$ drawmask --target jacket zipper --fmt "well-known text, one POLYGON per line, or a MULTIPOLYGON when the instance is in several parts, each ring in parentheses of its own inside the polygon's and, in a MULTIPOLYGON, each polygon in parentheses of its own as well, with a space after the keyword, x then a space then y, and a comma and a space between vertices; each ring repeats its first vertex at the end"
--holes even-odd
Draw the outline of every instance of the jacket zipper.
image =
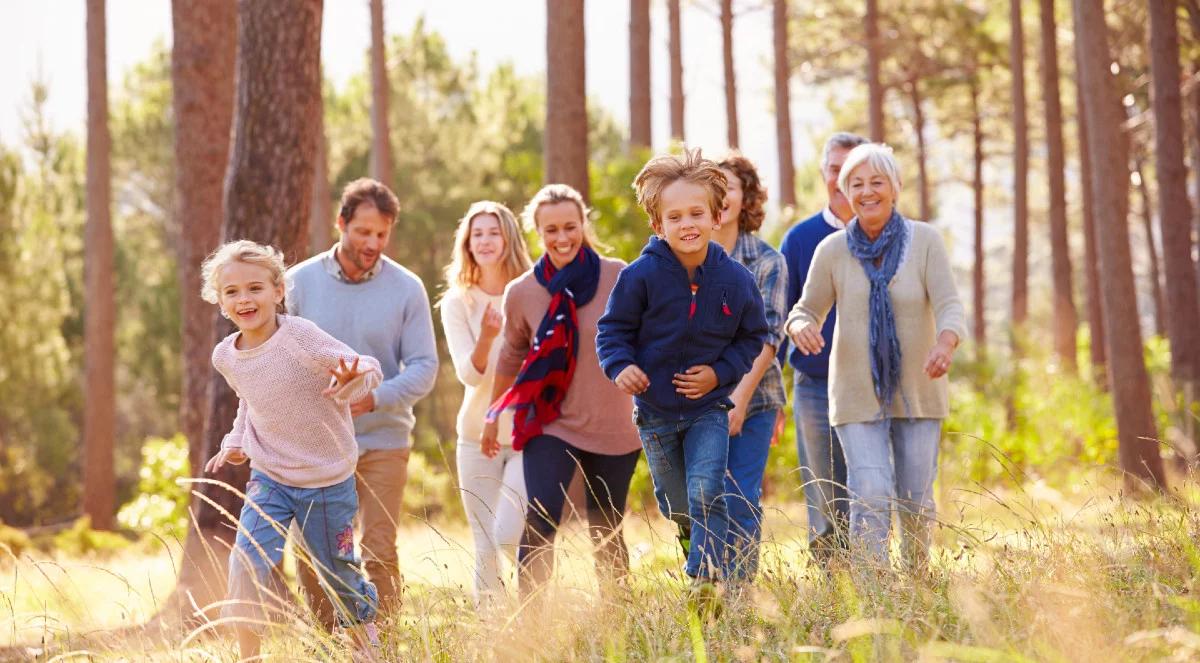
MULTIPOLYGON (((688 289, 691 294, 691 298, 685 336, 680 357, 678 372, 682 373, 688 369, 684 361, 688 355, 688 342, 692 335, 692 323, 697 307, 697 295, 699 291, 700 281, 703 271, 703 265, 696 267, 695 277, 697 288, 692 290, 692 279, 688 277, 686 269, 683 270, 688 289)), ((683 413, 685 409, 687 397, 676 392, 677 401, 679 405, 677 411, 679 422, 684 419, 683 413)))

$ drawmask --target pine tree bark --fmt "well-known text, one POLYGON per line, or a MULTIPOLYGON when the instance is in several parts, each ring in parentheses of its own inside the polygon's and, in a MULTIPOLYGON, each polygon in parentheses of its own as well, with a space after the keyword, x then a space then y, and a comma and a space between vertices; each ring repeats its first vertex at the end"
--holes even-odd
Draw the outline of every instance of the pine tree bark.
MULTIPOLYGON (((234 127, 223 207, 223 241, 246 238, 278 247, 290 265, 306 255, 320 99, 320 40, 322 0, 279 0, 253 2, 244 0, 238 4, 238 48, 234 127)), ((232 425, 238 399, 218 372, 214 372, 206 434, 206 457, 215 453, 232 425)), ((232 539, 227 516, 206 501, 197 509, 196 523, 200 530, 232 539)), ((242 505, 239 495, 224 487, 205 485, 201 494, 235 517, 242 505)), ((242 491, 248 476, 248 466, 227 466, 212 477, 242 491)), ((219 317, 217 339, 232 332, 231 324, 219 317)))
POLYGON ((985 254, 983 240, 984 208, 984 191, 983 170, 984 156, 982 121, 982 116, 979 101, 980 91, 977 77, 973 72, 968 79, 968 88, 972 118, 973 159, 974 236, 973 298, 974 302, 974 345, 977 358, 982 359, 986 357, 986 325, 985 254))
POLYGON ((1177 23, 1177 4, 1175 0, 1149 0, 1151 70, 1153 82, 1152 100, 1155 122, 1155 154, 1166 292, 1167 329, 1170 342, 1172 375, 1179 380, 1193 384, 1200 376, 1200 298, 1194 278, 1196 267, 1192 259, 1192 210, 1187 190, 1187 171, 1184 160, 1183 104, 1178 83, 1181 79, 1179 39, 1177 23))
MULTIPOLYGON (((1011 48, 1010 68, 1012 76, 1012 95, 1014 142, 1013 191, 1014 221, 1012 305, 1012 323, 1015 328, 1020 328, 1026 323, 1028 308, 1028 226, 1027 193, 1028 145, 1024 69, 1024 48, 1021 0, 1010 0, 1011 48)), ((1014 334, 1014 351, 1016 346, 1018 334, 1014 334)))
POLYGON ((630 146, 649 148, 652 143, 651 114, 651 81, 650 48, 651 29, 649 0, 630 0, 630 146))
POLYGON ((172 0, 173 43, 171 57, 175 128, 174 142, 176 158, 176 212, 182 239, 177 250, 178 272, 181 287, 183 379, 179 417, 181 429, 188 441, 192 477, 199 474, 203 466, 203 438, 208 390, 211 378, 211 358, 216 309, 198 296, 201 288, 200 263, 220 243, 222 194, 232 123, 237 26, 235 0, 215 0, 208 2, 172 0))
POLYGON ((1139 155, 1135 160, 1135 172, 1137 176, 1137 188, 1141 201, 1142 230, 1146 242, 1148 279, 1151 283, 1151 292, 1155 330, 1155 334, 1163 338, 1167 337, 1166 313, 1162 287, 1162 277, 1160 267, 1159 253, 1153 230, 1153 204, 1144 172, 1142 159, 1139 155))
POLYGON ((727 130, 727 144, 732 149, 737 149, 740 143, 739 132, 739 125, 737 111, 737 97, 733 50, 733 21, 732 0, 720 0, 720 17, 722 32, 724 79, 727 130))
POLYGON ((115 435, 115 380, 114 367, 115 345, 114 245, 111 217, 111 139, 109 132, 106 63, 106 0, 86 0, 87 68, 86 212, 84 265, 85 281, 84 342, 83 499, 83 511, 95 529, 111 530, 115 523, 114 439, 115 435))
POLYGON ((788 0, 774 0, 773 13, 775 107, 778 161, 779 165, 779 196, 780 204, 785 207, 796 207, 795 181, 790 110, 790 79, 791 69, 788 54, 788 0))
POLYGON ((882 57, 882 43, 879 30, 879 16, 877 0, 866 0, 866 9, 864 19, 864 30, 866 37, 866 53, 867 57, 866 74, 868 90, 869 133, 872 142, 884 142, 886 133, 883 108, 884 92, 881 75, 882 57))
POLYGON ((922 221, 930 221, 933 214, 932 210, 927 163, 927 148, 924 131, 926 124, 923 105, 923 99, 920 88, 920 76, 914 76, 908 80, 906 84, 913 113, 914 132, 917 140, 918 184, 919 215, 922 221))
POLYGON ((577 189, 586 200, 589 196, 588 172, 587 112, 586 108, 584 0, 547 0, 547 90, 546 123, 544 142, 545 177, 546 183, 565 183, 577 189))
MULTIPOLYGON (((1109 382, 1107 372, 1107 349, 1104 325, 1103 302, 1100 292, 1100 274, 1092 186, 1092 159, 1088 143, 1087 116, 1085 109, 1087 101, 1083 92, 1081 78, 1076 71, 1075 80, 1080 173, 1081 215, 1085 247, 1085 256, 1084 260, 1088 323, 1090 338, 1089 355, 1095 381, 1103 389, 1107 390, 1109 382)), ((1078 53, 1079 40, 1075 38, 1076 63, 1082 58, 1078 53)))
POLYGON ((372 90, 372 101, 370 114, 372 130, 372 146, 370 158, 370 167, 371 177, 393 188, 393 161, 390 140, 390 127, 389 106, 390 90, 386 59, 383 0, 369 0, 371 20, 371 44, 370 51, 372 90))
POLYGON ((684 99, 682 61, 680 0, 668 0, 668 25, 669 35, 668 39, 670 82, 670 116, 671 136, 672 140, 681 142, 685 140, 684 126, 684 99))
POLYGON ((325 128, 324 115, 324 101, 318 105, 318 115, 317 150, 315 162, 312 193, 311 214, 309 225, 309 254, 313 255, 328 250, 333 240, 334 216, 332 198, 332 189, 329 177, 328 162, 328 140, 325 128))
POLYGON ((1060 84, 1054 0, 1040 0, 1041 38, 1041 68, 1048 158, 1049 220, 1054 300, 1054 348, 1063 367, 1074 374, 1077 368, 1076 332, 1078 317, 1074 301, 1065 192, 1065 150, 1062 129, 1063 120, 1060 98, 1060 84))
POLYGON ((1087 132, 1092 164, 1093 207, 1096 215, 1106 331, 1109 348, 1112 393, 1118 429, 1119 457, 1127 491, 1136 492, 1147 486, 1159 489, 1166 487, 1163 465, 1158 448, 1158 433, 1151 406, 1149 382, 1142 354, 1142 337, 1136 314, 1136 297, 1128 239, 1128 140, 1122 129, 1123 114, 1117 92, 1109 72, 1111 60, 1102 0, 1073 0, 1078 75, 1086 102, 1087 132))

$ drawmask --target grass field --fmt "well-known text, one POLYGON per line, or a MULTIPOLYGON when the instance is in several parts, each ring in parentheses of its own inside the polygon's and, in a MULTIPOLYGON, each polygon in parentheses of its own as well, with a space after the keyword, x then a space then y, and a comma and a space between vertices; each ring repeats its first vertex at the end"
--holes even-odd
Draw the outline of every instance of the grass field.
MULTIPOLYGON (((701 621, 687 610, 677 551, 668 524, 656 514, 630 514, 627 537, 635 570, 627 591, 600 594, 595 585, 587 536, 576 523, 562 532, 556 590, 540 609, 501 610, 481 616, 470 605, 470 536, 462 524, 407 523, 401 537, 401 557, 407 583, 403 614, 382 624, 386 660, 479 661, 806 661, 1010 661, 1193 660, 1200 656, 1200 599, 1195 593, 1200 570, 1200 519, 1192 493, 1147 502, 1117 498, 1117 482, 1097 472, 1094 479, 1060 490, 1035 482, 1004 490, 942 486, 938 498, 941 519, 929 575, 825 573, 809 566, 802 541, 803 509, 796 503, 768 507, 762 574, 752 588, 728 599, 722 616, 701 621)), ((180 545, 152 539, 104 559, 25 555, 0 561, 0 656, 14 660, 181 661, 234 660, 233 642, 204 633, 179 633, 163 641, 129 628, 148 619, 173 586, 180 545)), ((342 660, 344 647, 299 614, 273 630, 264 652, 272 660, 342 660)))

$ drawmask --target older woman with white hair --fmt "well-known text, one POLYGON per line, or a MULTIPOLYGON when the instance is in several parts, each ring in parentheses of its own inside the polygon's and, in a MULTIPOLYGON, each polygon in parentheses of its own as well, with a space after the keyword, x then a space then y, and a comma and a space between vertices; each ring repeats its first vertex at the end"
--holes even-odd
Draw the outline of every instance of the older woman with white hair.
POLYGON ((927 560, 930 530, 935 514, 932 486, 936 473, 942 420, 948 415, 948 372, 959 341, 965 337, 965 320, 942 238, 932 226, 905 218, 895 208, 901 186, 899 170, 890 147, 868 143, 854 148, 847 157, 838 178, 838 187, 848 198, 855 216, 845 229, 828 236, 816 250, 801 298, 789 314, 785 329, 801 353, 817 354, 825 344, 820 331, 828 312, 836 304, 838 311, 830 363, 830 420, 840 438, 846 460, 852 548, 880 566, 887 567, 892 508, 899 512, 905 560, 920 566, 927 560))

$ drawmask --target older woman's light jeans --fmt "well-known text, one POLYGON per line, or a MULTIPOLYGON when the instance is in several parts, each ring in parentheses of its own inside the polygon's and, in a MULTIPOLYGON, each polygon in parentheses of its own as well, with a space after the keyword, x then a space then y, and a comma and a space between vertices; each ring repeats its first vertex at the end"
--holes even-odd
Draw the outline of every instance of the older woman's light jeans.
POLYGON ((888 421, 845 424, 835 427, 846 458, 850 513, 851 548, 866 555, 868 561, 882 568, 889 568, 888 545, 893 507, 899 513, 904 557, 907 563, 923 563, 927 555, 930 529, 936 514, 932 488, 936 473, 942 420, 926 418, 896 418, 888 421))

